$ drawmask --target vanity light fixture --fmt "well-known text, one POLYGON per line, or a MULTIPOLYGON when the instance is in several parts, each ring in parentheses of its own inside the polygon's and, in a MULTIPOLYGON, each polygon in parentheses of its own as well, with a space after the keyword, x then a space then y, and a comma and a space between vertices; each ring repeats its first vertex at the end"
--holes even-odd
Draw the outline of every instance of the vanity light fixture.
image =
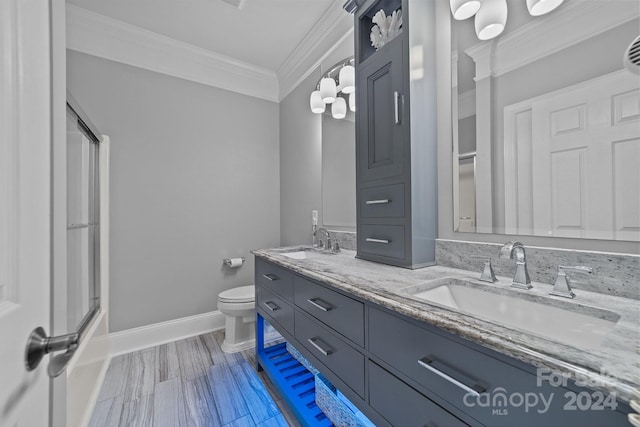
POLYGON ((327 104, 331 104, 331 109, 332 117, 338 119, 342 119, 346 117, 347 109, 348 104, 350 111, 355 111, 355 78, 354 57, 349 57, 337 63, 326 72, 317 84, 315 89, 310 96, 310 106, 312 113, 321 114, 325 112, 327 104))
POLYGON ((331 108, 332 117, 336 119, 342 119, 346 117, 347 107, 346 103, 345 98, 340 96, 341 97, 337 97, 331 108))
POLYGON ((482 6, 478 11, 475 17, 475 29, 477 36, 480 40, 488 40, 493 38, 502 33, 505 27, 507 18, 507 4, 506 0, 484 0, 482 6))
POLYGON ((457 20, 463 20, 468 18, 476 14, 480 8, 483 3, 479 0, 450 0, 450 4, 451 10, 453 17, 457 20))
POLYGON ((529 13, 533 16, 539 16, 550 12, 558 7, 562 4, 564 0, 526 0, 527 6, 529 13))
MULTIPOLYGON (((475 29, 477 37, 481 40, 489 40, 496 37, 502 33, 506 25, 508 11, 507 4, 507 0, 450 0, 451 12, 455 20, 463 20, 475 15, 475 29)), ((564 0, 526 0, 526 5, 531 16, 539 16, 550 12, 554 10, 562 4, 564 0)))

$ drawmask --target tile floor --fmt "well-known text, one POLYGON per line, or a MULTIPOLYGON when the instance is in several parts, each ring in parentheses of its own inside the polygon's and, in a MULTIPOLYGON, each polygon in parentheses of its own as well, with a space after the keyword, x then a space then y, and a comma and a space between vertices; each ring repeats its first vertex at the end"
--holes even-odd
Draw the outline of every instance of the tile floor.
POLYGON ((263 372, 255 372, 255 353, 253 349, 233 354, 224 353, 220 348, 224 335, 223 330, 195 337, 116 357, 112 359, 90 422, 90 427, 111 427, 134 426, 157 427, 216 427, 272 427, 299 426, 263 372))

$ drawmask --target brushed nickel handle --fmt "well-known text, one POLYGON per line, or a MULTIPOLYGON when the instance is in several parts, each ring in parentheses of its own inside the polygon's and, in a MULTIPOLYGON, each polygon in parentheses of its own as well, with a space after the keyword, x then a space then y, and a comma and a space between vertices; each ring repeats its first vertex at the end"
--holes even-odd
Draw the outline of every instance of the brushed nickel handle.
POLYGON ((367 205, 383 204, 387 204, 391 202, 391 200, 389 199, 380 199, 378 200, 368 200, 364 203, 367 205))
POLYGON ((268 274, 263 274, 263 277, 268 280, 271 281, 275 281, 280 279, 279 277, 274 274, 270 273, 268 274))
POLYGON ((398 91, 394 91, 394 118, 395 124, 400 124, 401 122, 400 114, 399 109, 400 99, 400 95, 398 91))
POLYGON ((318 298, 311 298, 306 301, 315 307, 325 312, 327 312, 334 308, 329 304, 322 300, 318 298))
POLYGON ((467 385, 439 369, 433 366, 434 361, 426 357, 422 357, 424 358, 418 360, 418 364, 427 369, 431 372, 435 374, 457 386, 465 391, 470 394, 476 397, 486 390, 485 388, 477 384, 470 386, 467 385))
POLYGON ((322 341, 318 338, 310 338, 306 340, 315 348, 321 353, 325 356, 328 356, 333 353, 333 349, 329 348, 324 348, 319 344, 315 341, 322 341))
POLYGON ((263 302, 263 305, 267 307, 271 312, 276 311, 280 309, 280 308, 278 305, 271 301, 265 301, 267 302, 263 302))
POLYGON ((48 373, 50 377, 57 377, 63 371, 78 347, 80 338, 80 334, 76 332, 69 334, 52 337, 47 335, 45 331, 42 327, 38 327, 33 330, 28 338, 25 350, 25 366, 27 371, 33 371, 39 364, 45 355, 54 352, 65 351, 65 353, 57 356, 52 359, 48 367, 48 373))
POLYGON ((388 244, 392 241, 386 239, 367 238, 364 240, 367 242, 375 243, 388 244))

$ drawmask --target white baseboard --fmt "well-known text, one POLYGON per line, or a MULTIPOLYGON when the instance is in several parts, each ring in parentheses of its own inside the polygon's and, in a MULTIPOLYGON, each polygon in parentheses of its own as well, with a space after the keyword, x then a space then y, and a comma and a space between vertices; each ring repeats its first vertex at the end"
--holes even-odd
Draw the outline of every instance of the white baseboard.
POLYGON ((111 357, 156 346, 170 342, 195 336, 217 330, 223 329, 225 325, 225 315, 218 311, 211 312, 130 329, 113 333, 110 334, 110 353, 111 357))

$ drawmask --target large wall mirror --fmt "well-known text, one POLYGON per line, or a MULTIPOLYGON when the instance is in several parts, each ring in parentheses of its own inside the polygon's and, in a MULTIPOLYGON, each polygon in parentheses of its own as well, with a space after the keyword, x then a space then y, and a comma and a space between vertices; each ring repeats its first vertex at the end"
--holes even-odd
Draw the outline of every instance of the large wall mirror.
POLYGON ((355 114, 349 110, 345 119, 334 119, 328 111, 322 114, 322 223, 327 228, 348 231, 356 231, 356 203, 355 140, 355 114))
POLYGON ((473 19, 452 22, 453 173, 454 231, 633 241, 640 241, 640 77, 623 67, 623 55, 628 45, 640 34, 640 3, 634 0, 567 0, 556 11, 535 18, 529 15, 524 1, 510 1, 506 29, 497 39, 481 42, 475 35, 473 19))

